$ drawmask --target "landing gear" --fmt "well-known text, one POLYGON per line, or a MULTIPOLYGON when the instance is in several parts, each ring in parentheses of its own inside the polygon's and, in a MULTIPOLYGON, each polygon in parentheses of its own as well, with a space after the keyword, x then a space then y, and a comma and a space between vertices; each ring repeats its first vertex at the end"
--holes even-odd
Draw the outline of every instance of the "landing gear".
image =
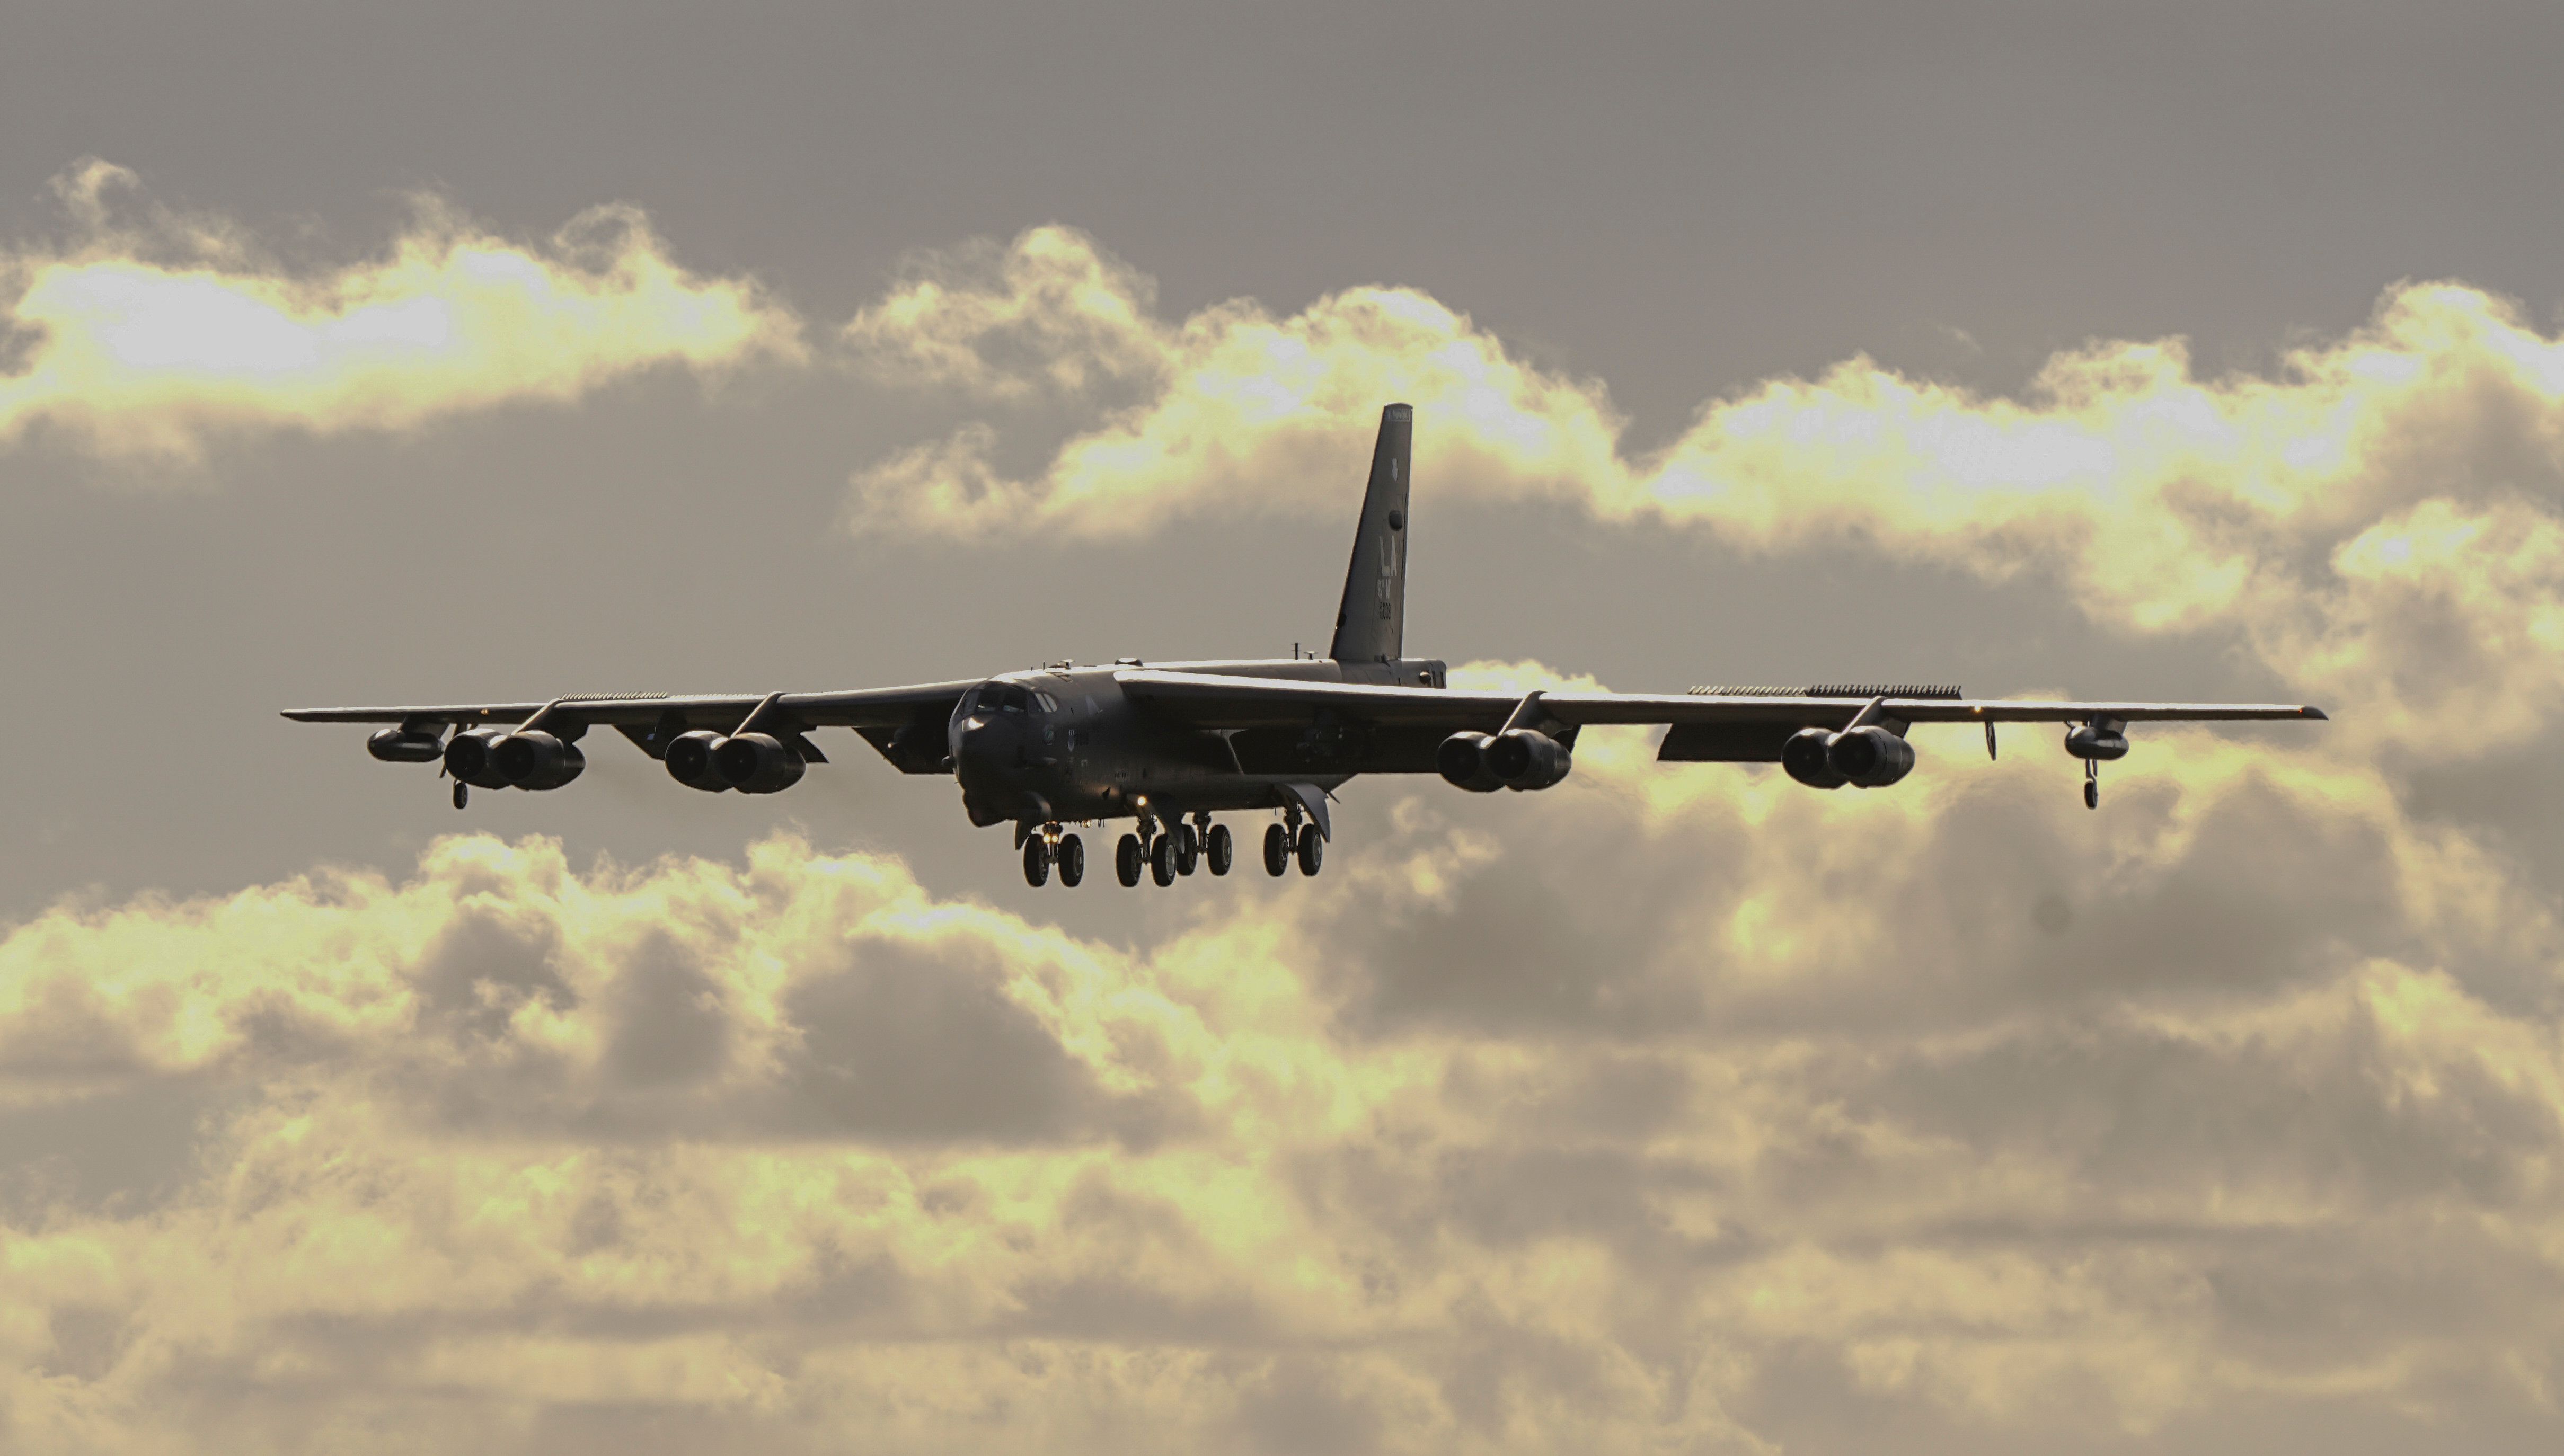
POLYGON ((2098 809, 2099 793, 2097 778, 2097 762, 2086 758, 2086 779, 2083 790, 2083 797, 2088 809, 2098 809))
POLYGON ((1307 824, 1300 829, 1297 841, 1297 857, 1300 870, 1304 877, 1313 877, 1318 874, 1324 855, 1324 840, 1315 824, 1307 824))
POLYGON ((1291 855, 1291 835, 1281 823, 1269 825, 1264 837, 1263 860, 1269 876, 1279 877, 1285 874, 1291 855))
POLYGON ((1162 832, 1156 839, 1149 854, 1151 876, 1159 887, 1172 886, 1178 872, 1176 861, 1176 835, 1162 832))
POLYGON ((453 786, 451 798, 455 809, 462 810, 469 804, 469 784, 458 780, 453 786))
POLYGON ((1199 835, 1194 824, 1178 822, 1170 830, 1170 836, 1174 841, 1173 853, 1175 870, 1178 875, 1189 876, 1194 873, 1199 853, 1199 835))
POLYGON ((1074 888, 1081 884, 1084 871, 1084 859, 1082 839, 1074 833, 1063 836, 1054 852, 1061 884, 1065 887, 1074 888))
POLYGON ((1205 862, 1211 876, 1225 876, 1232 866, 1234 858, 1233 835, 1225 824, 1212 824, 1205 835, 1203 853, 1205 862))
POLYGON ((1116 853, 1116 871, 1121 884, 1127 888, 1137 887, 1140 882, 1147 857, 1137 834, 1126 834, 1118 842, 1116 853))
POLYGON ((1039 888, 1047 883, 1051 866, 1051 848, 1049 842, 1039 834, 1026 837, 1023 849, 1023 870, 1028 886, 1039 888))

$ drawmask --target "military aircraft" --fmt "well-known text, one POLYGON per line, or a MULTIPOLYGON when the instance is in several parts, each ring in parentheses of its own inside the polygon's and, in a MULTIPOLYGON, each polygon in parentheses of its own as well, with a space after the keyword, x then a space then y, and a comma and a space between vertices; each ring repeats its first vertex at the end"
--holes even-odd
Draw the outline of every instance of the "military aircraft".
POLYGON ((571 783, 585 766, 578 740, 592 727, 611 726, 691 789, 762 795, 786 790, 825 757, 810 735, 822 728, 849 727, 902 773, 954 776, 972 825, 1012 824, 1028 884, 1082 882, 1085 847, 1068 825, 1136 821, 1118 842, 1114 867, 1124 887, 1232 868, 1235 840, 1217 812, 1278 810, 1261 843, 1267 873, 1317 875, 1330 836, 1332 792, 1359 774, 1437 773, 1462 791, 1538 791, 1568 778, 1580 728, 1590 725, 1665 725, 1659 761, 1778 762, 1795 781, 1819 789, 1887 787, 1908 775, 1917 760, 1905 734, 1917 723, 1982 723, 1992 756, 1999 722, 2065 724, 2064 749, 2085 764, 2084 802, 2098 808, 2098 764, 2126 754, 2134 722, 2324 719, 2312 706, 1969 700, 1956 687, 1831 685, 1804 688, 1695 688, 1679 696, 1574 692, 1479 693, 1449 689, 1443 661, 1402 656, 1412 409, 1395 403, 1385 408, 1333 640, 1325 657, 1084 665, 1068 662, 990 677, 885 689, 752 695, 567 695, 538 703, 290 710, 292 721, 387 725, 367 740, 377 760, 442 764, 459 810, 473 788, 547 791, 571 783))

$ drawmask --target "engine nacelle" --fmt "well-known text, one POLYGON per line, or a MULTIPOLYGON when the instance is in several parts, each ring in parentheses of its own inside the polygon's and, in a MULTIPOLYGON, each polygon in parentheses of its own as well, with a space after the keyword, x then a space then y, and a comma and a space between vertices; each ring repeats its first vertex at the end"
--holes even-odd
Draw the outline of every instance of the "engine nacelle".
POLYGON ((1550 787, 1567 778, 1572 766, 1572 754, 1567 745, 1538 730, 1515 728, 1500 733, 1482 751, 1481 757, 1487 771, 1510 788, 1522 792, 1550 787))
POLYGON ((500 739, 491 750, 491 762, 496 771, 516 788, 538 791, 558 788, 577 778, 585 765, 582 751, 547 731, 535 729, 516 731, 500 739))
POLYGON ((2088 724, 2071 729, 2065 736, 2064 745, 2069 754, 2088 761, 2111 761, 2123 757, 2129 750, 2128 738, 2114 725, 2088 724))
POLYGON ((682 734, 671 740, 664 751, 663 760, 671 776, 687 786, 710 792, 726 791, 732 786, 721 777, 714 764, 714 752, 726 741, 723 735, 709 730, 694 730, 682 734))
POLYGON ((796 749, 771 734, 751 732, 728 736, 712 752, 714 768, 724 782, 745 793, 773 793, 789 787, 801 778, 807 768, 796 749))
POLYGON ((1781 760, 1785 770, 1794 780, 1812 787, 1829 790, 1841 787, 1848 780, 1831 766, 1828 750, 1835 733, 1825 728, 1812 727, 1794 733, 1784 744, 1781 760))
POLYGON ((485 789, 498 789, 510 786, 510 782, 494 760, 497 743, 510 734, 510 729, 499 728, 479 728, 457 732, 445 746, 442 757, 446 771, 460 782, 485 789))
POLYGON ((1504 780, 1495 775, 1486 761, 1487 749, 1496 741, 1491 735, 1473 731, 1461 731, 1448 736, 1436 749, 1436 770, 1454 786, 1473 792, 1492 792, 1504 786, 1504 780))
POLYGON ((1888 786, 1908 775, 1915 763, 1915 752, 1906 740, 1881 727, 1868 726, 1833 734, 1826 745, 1826 760, 1830 769, 1848 783, 1866 788, 1888 786))
POLYGON ((379 761, 424 763, 440 759, 444 751, 441 729, 435 732, 414 732, 398 728, 386 728, 371 734, 367 740, 367 751, 379 761))

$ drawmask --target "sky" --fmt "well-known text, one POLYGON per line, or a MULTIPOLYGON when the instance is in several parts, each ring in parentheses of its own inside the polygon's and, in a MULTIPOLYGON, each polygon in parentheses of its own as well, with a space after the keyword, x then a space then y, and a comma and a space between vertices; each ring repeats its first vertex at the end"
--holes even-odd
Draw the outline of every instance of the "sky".
POLYGON ((2552 1450, 2564 1420, 2564 273, 2553 7, 2486 3, 1063 6, 25 4, 0 25, 0 675, 23 707, 0 883, 0 1435, 9 1452, 1874 1452, 2552 1450), (432 768, 372 762, 357 731, 283 723, 295 705, 882 686, 1077 661, 1279 654, 1325 638, 1379 408, 1416 405, 1408 643, 1482 688, 1937 680, 1980 694, 2317 702, 2329 724, 2146 730, 2087 812, 2075 763, 2036 732, 1917 728, 1918 771, 1891 790, 1812 792, 1761 766, 1655 765, 1648 731, 1590 729, 1559 788, 1487 797, 1390 777, 1347 787, 1324 875, 1035 889, 945 780, 897 775, 851 735, 788 794, 700 796, 610 740, 569 788, 449 804, 432 768))

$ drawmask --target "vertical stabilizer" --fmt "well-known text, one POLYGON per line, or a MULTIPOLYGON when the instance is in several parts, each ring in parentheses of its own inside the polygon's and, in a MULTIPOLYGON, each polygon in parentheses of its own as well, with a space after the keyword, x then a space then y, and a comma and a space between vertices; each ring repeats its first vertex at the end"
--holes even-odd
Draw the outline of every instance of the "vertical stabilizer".
POLYGON ((1390 661, 1401 656, 1412 410, 1399 402, 1385 407, 1330 656, 1341 662, 1390 661))

